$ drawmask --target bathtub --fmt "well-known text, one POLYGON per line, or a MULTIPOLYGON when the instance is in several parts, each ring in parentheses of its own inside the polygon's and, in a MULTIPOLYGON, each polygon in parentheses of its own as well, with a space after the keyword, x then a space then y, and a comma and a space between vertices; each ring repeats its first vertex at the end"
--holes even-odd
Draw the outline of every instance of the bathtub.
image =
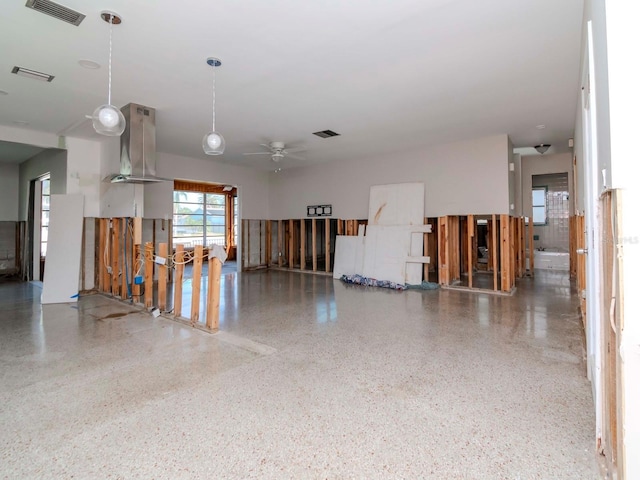
POLYGON ((545 249, 544 251, 534 250, 534 269, 547 269, 554 270, 569 271, 570 266, 569 263, 569 253, 550 249, 545 249))

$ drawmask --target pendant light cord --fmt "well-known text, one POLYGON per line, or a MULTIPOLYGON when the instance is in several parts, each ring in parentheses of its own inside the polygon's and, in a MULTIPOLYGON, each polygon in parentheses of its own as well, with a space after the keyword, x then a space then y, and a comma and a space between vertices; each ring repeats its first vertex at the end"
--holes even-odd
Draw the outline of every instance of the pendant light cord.
POLYGON ((213 92, 212 97, 213 101, 212 106, 212 131, 215 132, 215 101, 216 97, 215 92, 215 72, 216 66, 214 63, 213 68, 213 79, 212 90, 213 92))
POLYGON ((110 14, 109 19, 109 52, 108 75, 108 105, 111 105, 111 94, 112 72, 112 36, 113 18, 113 14, 110 14))

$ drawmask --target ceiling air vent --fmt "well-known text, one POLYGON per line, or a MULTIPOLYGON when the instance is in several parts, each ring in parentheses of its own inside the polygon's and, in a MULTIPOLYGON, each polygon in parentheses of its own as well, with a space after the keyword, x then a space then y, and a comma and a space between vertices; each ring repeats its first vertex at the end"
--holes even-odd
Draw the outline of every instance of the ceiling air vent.
POLYGON ((322 138, 328 138, 336 136, 339 136, 340 134, 335 132, 331 130, 326 130, 322 131, 314 132, 313 134, 318 136, 322 138))
POLYGON ((52 75, 32 70, 22 67, 14 66, 11 73, 21 76, 47 82, 51 82, 55 77, 52 75))
POLYGON ((63 21, 71 24, 77 26, 82 22, 85 17, 85 15, 49 0, 27 0, 25 6, 63 21))

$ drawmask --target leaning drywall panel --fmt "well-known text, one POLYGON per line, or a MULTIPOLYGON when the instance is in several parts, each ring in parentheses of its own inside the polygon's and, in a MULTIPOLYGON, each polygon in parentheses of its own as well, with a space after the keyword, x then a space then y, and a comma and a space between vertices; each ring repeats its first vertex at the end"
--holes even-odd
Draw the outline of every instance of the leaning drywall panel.
POLYGON ((406 259, 409 249, 410 235, 407 230, 375 225, 369 225, 367 229, 367 234, 365 237, 365 246, 363 275, 366 277, 394 282, 400 284, 405 284, 406 263, 406 259))
POLYGON ((416 225, 423 224, 424 214, 424 184, 416 182, 414 183, 409 183, 382 185, 375 185, 370 187, 369 209, 368 220, 369 225, 416 225))
POLYGON ((82 195, 51 195, 49 228, 46 264, 44 278, 42 297, 42 304, 76 302, 77 298, 81 256, 82 234, 84 200, 82 195))
POLYGON ((334 263, 333 274, 333 278, 340 279, 342 275, 363 274, 364 244, 364 236, 336 236, 335 245, 334 263))
MULTIPOLYGON (((370 186, 369 208, 368 225, 424 225, 424 206, 425 190, 424 183, 418 182, 406 183, 370 186)), ((419 284, 422 280, 422 265, 417 263, 411 263, 404 267, 404 274, 409 284, 419 284)), ((403 254, 415 256, 422 255, 423 245, 423 236, 419 234, 409 235, 410 244, 403 254)), ((387 278, 379 278, 385 280, 391 280, 387 278)))

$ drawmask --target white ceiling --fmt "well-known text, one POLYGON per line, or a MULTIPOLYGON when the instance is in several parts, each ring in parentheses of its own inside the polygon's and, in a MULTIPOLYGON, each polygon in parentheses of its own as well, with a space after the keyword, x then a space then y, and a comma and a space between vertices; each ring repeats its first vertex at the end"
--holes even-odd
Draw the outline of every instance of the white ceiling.
POLYGON ((36 155, 44 150, 44 148, 18 143, 0 141, 0 163, 20 163, 36 155))
POLYGON ((25 0, 3 0, 3 13, 0 19, 0 89, 9 93, 0 97, 0 125, 26 121, 31 129, 67 135, 93 135, 84 117, 107 100, 108 25, 98 17, 101 10, 114 10, 124 19, 113 31, 113 103, 118 106, 134 101, 157 109, 157 150, 202 158, 201 139, 211 128, 212 68, 206 65, 206 57, 218 56, 224 64, 216 70, 216 129, 227 138, 226 154, 210 159, 270 169, 274 166, 268 156, 245 156, 241 153, 259 151, 258 145, 275 139, 307 148, 306 162, 286 160, 284 166, 358 158, 420 148, 426 145, 507 132, 517 148, 548 142, 560 151, 572 135, 579 88, 580 41, 583 0, 443 0, 345 1, 255 0, 211 2, 201 0, 107 1, 61 0, 62 4, 87 15, 78 28, 25 7, 25 0), (10 74, 14 64, 56 76, 50 84, 10 74), (328 128, 343 135, 322 140, 311 133, 328 128), (97 70, 83 69, 77 62, 86 58, 104 66, 97 70))

